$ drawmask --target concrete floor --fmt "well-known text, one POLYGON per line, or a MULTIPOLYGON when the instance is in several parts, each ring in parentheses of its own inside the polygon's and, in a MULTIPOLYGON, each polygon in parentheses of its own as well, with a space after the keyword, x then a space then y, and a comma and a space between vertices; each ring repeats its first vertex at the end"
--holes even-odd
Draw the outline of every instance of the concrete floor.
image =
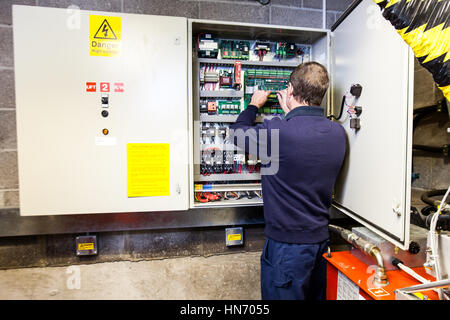
POLYGON ((0 299, 81 299, 85 300, 106 299, 206 299, 210 300, 221 299, 260 299, 260 278, 259 252, 248 252, 207 257, 194 257, 134 262, 127 261, 62 267, 31 268, 0 270, 0 299))

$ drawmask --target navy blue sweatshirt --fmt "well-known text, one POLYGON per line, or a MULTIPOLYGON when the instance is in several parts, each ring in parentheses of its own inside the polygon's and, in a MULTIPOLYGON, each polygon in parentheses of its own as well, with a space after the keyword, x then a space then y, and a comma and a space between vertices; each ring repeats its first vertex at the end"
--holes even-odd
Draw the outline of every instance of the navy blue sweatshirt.
POLYGON ((231 128, 235 130, 234 143, 248 152, 255 153, 251 146, 257 146, 256 153, 263 163, 261 181, 264 206, 265 230, 266 236, 275 240, 288 243, 316 243, 328 239, 329 208, 332 200, 332 190, 344 160, 346 149, 346 137, 344 129, 340 124, 330 121, 325 117, 323 108, 312 106, 301 106, 290 111, 284 119, 276 118, 265 120, 262 124, 254 125, 258 108, 250 104, 241 114, 231 128), (279 152, 269 152, 275 143, 278 134, 279 142, 279 152), (269 174, 263 174, 264 170, 269 171, 269 174), (267 139, 264 138, 267 131, 267 139))

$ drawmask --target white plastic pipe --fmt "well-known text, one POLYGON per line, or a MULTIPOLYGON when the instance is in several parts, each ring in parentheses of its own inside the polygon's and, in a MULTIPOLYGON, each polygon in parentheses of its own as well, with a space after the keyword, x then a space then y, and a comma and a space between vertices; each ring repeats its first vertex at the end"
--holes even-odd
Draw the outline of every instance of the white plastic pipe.
POLYGON ((432 281, 428 280, 421 276, 413 270, 410 268, 401 263, 399 263, 397 264, 398 268, 399 268, 413 277, 417 280, 424 284, 427 283, 431 282, 432 281))
MULTIPOLYGON (((439 216, 446 202, 446 198, 447 198, 450 192, 450 186, 449 186, 439 206, 438 210, 431 219, 429 236, 430 234, 430 240, 432 254, 434 265, 436 276, 436 280, 438 281, 442 280, 440 266, 440 259, 438 249, 438 236, 436 233, 436 227, 439 216)), ((438 292, 440 300, 443 300, 445 297, 441 288, 438 292)))

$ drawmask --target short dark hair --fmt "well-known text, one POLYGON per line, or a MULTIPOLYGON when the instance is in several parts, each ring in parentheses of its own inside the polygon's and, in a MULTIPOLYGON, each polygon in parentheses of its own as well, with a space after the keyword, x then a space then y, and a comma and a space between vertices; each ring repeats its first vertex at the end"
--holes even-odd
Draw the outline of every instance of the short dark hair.
POLYGON ((314 105, 319 106, 321 103, 329 85, 329 80, 328 73, 325 67, 316 62, 306 62, 297 66, 290 76, 290 82, 293 87, 293 94, 296 99, 300 101, 302 100, 306 102, 310 105, 314 105))

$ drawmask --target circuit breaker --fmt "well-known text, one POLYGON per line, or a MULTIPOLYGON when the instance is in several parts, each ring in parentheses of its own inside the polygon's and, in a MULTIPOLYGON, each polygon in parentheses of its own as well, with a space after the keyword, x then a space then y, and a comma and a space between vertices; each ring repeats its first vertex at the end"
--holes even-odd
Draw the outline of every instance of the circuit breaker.
POLYGON ((413 68, 413 53, 384 18, 371 0, 364 0, 348 10, 338 26, 333 30, 193 19, 160 16, 21 6, 13 5, 13 21, 20 199, 21 215, 47 215, 126 212, 173 211, 199 210, 203 208, 261 206, 265 197, 261 192, 261 160, 238 149, 230 140, 230 127, 242 111, 246 109, 255 90, 264 89, 273 91, 268 101, 259 111, 256 122, 284 116, 274 92, 286 87, 292 70, 302 62, 317 61, 327 68, 330 78, 330 88, 322 104, 331 120, 340 122, 347 133, 348 153, 334 192, 333 207, 358 221, 376 233, 403 248, 408 245, 409 227, 413 68), (350 93, 356 84, 362 88, 357 96, 350 93))

